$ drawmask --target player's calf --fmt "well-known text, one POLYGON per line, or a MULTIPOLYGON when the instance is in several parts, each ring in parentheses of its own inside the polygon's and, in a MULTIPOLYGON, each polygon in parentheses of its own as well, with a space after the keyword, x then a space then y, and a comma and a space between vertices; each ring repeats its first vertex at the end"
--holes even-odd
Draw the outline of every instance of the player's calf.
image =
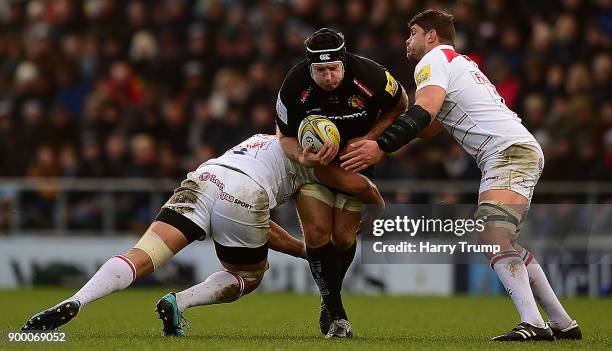
POLYGON ((545 323, 540 314, 530 287, 528 273, 521 257, 510 242, 515 239, 517 227, 521 221, 521 213, 503 203, 489 200, 480 202, 475 217, 485 223, 485 229, 479 235, 479 242, 486 244, 496 244, 500 246, 501 251, 495 254, 491 253, 486 254, 490 261, 491 266, 498 276, 514 303, 519 313, 522 322, 538 328, 545 328, 545 323))
POLYGON ((248 265, 237 265, 221 261, 226 269, 212 274, 203 282, 178 293, 170 293, 161 298, 156 307, 156 311, 163 324, 163 332, 165 336, 184 336, 183 325, 188 324, 182 313, 188 308, 192 307, 233 302, 255 290, 259 285, 265 273, 269 266, 266 259, 256 264, 248 265))
POLYGON ((538 261, 533 254, 518 244, 514 243, 515 248, 521 257, 527 269, 530 284, 533 294, 537 301, 546 313, 549 319, 548 323, 557 339, 567 339, 578 340, 582 338, 582 333, 575 320, 570 317, 558 299, 538 261))

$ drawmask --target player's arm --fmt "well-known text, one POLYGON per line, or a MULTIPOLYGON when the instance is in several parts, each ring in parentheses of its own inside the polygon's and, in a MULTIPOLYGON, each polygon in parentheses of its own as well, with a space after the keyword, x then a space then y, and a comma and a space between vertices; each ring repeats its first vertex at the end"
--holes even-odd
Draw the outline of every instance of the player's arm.
POLYGON ((310 147, 303 149, 299 143, 297 137, 285 136, 277 125, 276 132, 281 147, 288 157, 288 158, 301 164, 302 166, 307 167, 324 166, 329 164, 334 158, 338 150, 338 146, 332 143, 326 142, 317 153, 314 153, 310 147))
POLYGON ((397 103, 391 110, 383 111, 370 131, 365 135, 365 139, 375 140, 383 133, 385 129, 389 127, 398 116, 405 112, 408 105, 408 96, 402 88, 401 96, 397 103))
POLYGON ((292 256, 300 258, 306 258, 306 247, 304 242, 291 236, 284 228, 272 221, 270 221, 270 228, 268 238, 268 244, 270 249, 292 256))
POLYGON ((338 150, 336 145, 324 145, 318 153, 314 153, 308 148, 303 150, 296 136, 297 126, 294 120, 290 120, 290 116, 300 115, 286 101, 291 101, 287 96, 284 82, 277 97, 276 108, 277 113, 276 120, 276 133, 283 150, 290 159, 297 162, 306 167, 312 167, 320 165, 327 165, 333 160, 338 150))
POLYGON ((375 204, 380 206, 384 206, 384 200, 377 188, 368 178, 360 174, 344 170, 336 164, 333 164, 328 166, 315 168, 315 175, 319 181, 321 183, 327 186, 352 195, 367 204, 375 204))
MULTIPOLYGON (((341 158, 348 153, 356 149, 356 142, 363 140, 375 140, 383 133, 385 129, 389 127, 398 116, 405 112, 408 104, 408 97, 403 89, 402 89, 399 100, 393 108, 387 111, 383 111, 371 129, 365 136, 351 139, 347 144, 340 154, 341 158)), ((375 160, 374 163, 378 162, 380 160, 375 160)))
POLYGON ((431 138, 439 133, 443 128, 442 124, 438 121, 434 119, 432 119, 432 121, 429 126, 422 130, 417 137, 419 139, 427 139, 431 138))
POLYGON ((435 85, 429 85, 417 91, 415 98, 415 104, 402 114, 387 128, 383 132, 375 141, 369 140, 364 140, 353 143, 355 149, 341 157, 342 167, 347 170, 358 172, 370 166, 376 162, 386 153, 390 153, 396 151, 413 140, 426 128, 431 124, 443 104, 446 92, 443 88, 435 85))

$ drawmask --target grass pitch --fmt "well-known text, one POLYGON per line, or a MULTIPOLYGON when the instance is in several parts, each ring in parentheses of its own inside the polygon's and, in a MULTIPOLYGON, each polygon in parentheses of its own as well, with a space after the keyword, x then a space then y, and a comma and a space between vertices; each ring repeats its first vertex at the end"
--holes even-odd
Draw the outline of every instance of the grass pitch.
POLYGON ((446 350, 466 349, 533 350, 612 350, 612 299, 572 299, 564 301, 568 309, 580 324, 586 339, 578 342, 568 341, 549 343, 492 343, 490 337, 509 330, 519 321, 510 299, 506 297, 454 297, 448 298, 345 296, 345 304, 356 335, 347 340, 326 340, 320 334, 318 328, 318 297, 313 295, 277 294, 253 294, 231 304, 192 308, 185 313, 193 326, 184 339, 161 337, 161 324, 154 311, 155 302, 170 289, 128 289, 88 305, 73 321, 60 330, 68 332, 68 342, 63 344, 9 343, 7 337, 8 331, 17 331, 32 314, 50 306, 71 295, 74 290, 39 288, 34 290, 0 291, 1 312, 0 329, 2 335, 0 350, 193 350, 215 350, 219 349, 248 350, 409 350, 415 349, 446 350))

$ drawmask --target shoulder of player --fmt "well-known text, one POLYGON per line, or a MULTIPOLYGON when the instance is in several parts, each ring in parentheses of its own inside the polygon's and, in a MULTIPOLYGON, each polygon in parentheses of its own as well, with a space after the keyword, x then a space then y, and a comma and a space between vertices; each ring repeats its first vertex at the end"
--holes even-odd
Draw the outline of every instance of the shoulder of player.
POLYGON ((379 91, 385 87, 387 80, 386 68, 373 60, 357 55, 351 54, 347 56, 347 71, 350 72, 350 77, 357 89, 370 98, 374 97, 379 91))
POLYGON ((375 61, 365 57, 350 53, 347 53, 347 69, 352 75, 361 79, 366 80, 374 73, 379 72, 383 73, 387 69, 375 61))
POLYGON ((448 45, 441 45, 431 50, 426 54, 423 57, 416 66, 416 67, 420 68, 427 64, 442 65, 448 65, 452 62, 455 57, 462 56, 461 54, 457 53, 453 47, 448 45))
POLYGON ((302 60, 294 65, 287 73, 283 82, 281 89, 281 94, 293 92, 302 88, 310 84, 310 76, 308 70, 308 66, 306 60, 302 60))

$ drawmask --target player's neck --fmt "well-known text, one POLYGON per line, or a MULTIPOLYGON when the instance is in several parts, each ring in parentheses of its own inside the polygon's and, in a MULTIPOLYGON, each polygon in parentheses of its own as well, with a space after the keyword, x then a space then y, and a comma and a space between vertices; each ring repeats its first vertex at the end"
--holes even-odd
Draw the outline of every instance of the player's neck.
POLYGON ((449 46, 454 47, 451 45, 446 43, 442 43, 438 41, 435 42, 430 44, 426 44, 426 47, 425 54, 429 53, 432 50, 439 46, 449 46))

